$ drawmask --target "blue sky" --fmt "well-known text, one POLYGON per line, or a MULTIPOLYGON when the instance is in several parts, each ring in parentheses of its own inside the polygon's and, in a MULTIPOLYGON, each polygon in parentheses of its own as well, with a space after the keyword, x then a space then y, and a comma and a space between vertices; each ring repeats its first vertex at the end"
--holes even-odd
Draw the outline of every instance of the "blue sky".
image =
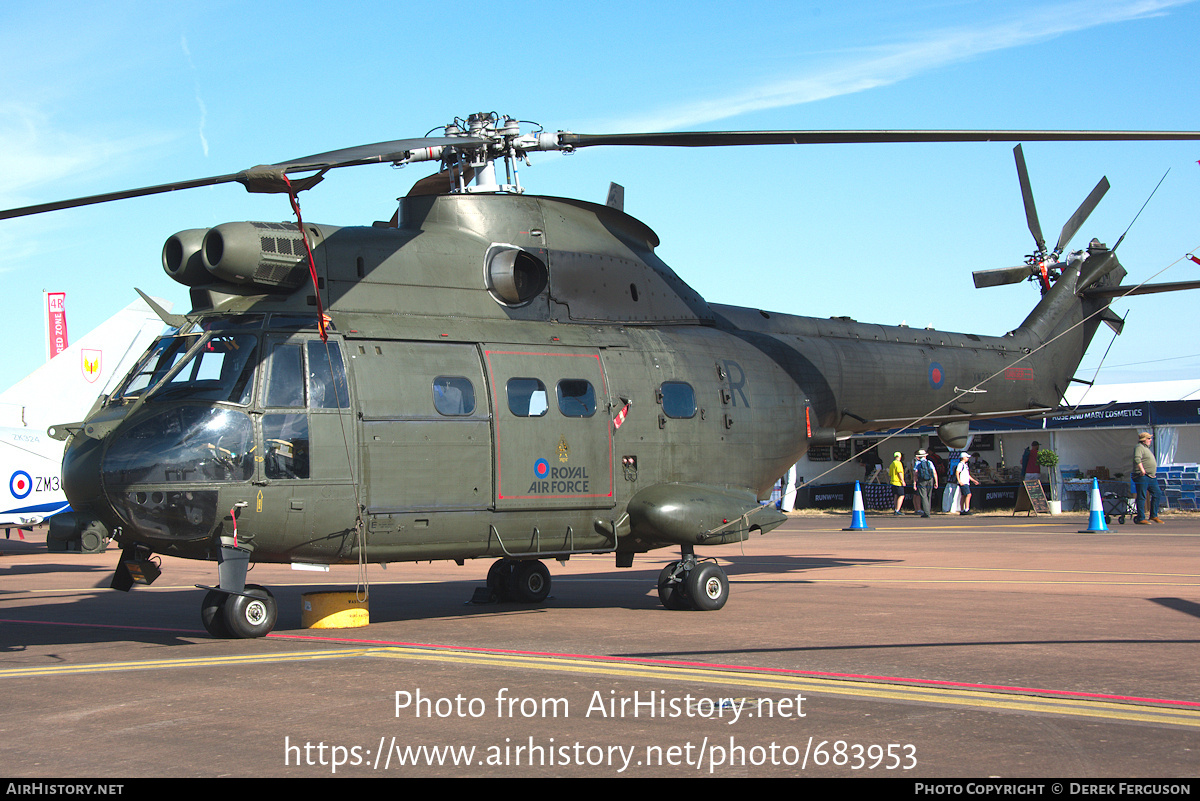
MULTIPOLYGON (((216 174, 362 143, 417 136, 476 111, 493 111, 571 131, 935 128, 1200 129, 1196 74, 1200 3, 1189 0, 1089 0, 1085 2, 743 3, 610 3, 561 7, 499 2, 457 4, 260 2, 5 4, 0 11, 0 208, 216 174)), ((657 230, 661 256, 710 301, 820 317, 846 314, 865 321, 999 335, 1019 324, 1038 297, 1030 283, 976 291, 970 271, 1015 265, 1031 250, 1010 143, 677 149, 612 147, 538 156, 520 175, 529 192, 603 201, 610 180, 626 186, 626 210, 657 230)), ((288 201, 227 185, 0 222, 0 277, 8 307, 0 326, 10 343, 0 367, 0 387, 9 386, 44 360, 41 290, 67 291, 70 332, 76 339, 133 299, 133 286, 187 308, 187 293, 160 269, 161 243, 175 231, 246 219, 290 220, 288 201)), ((1050 240, 1103 174, 1113 187, 1072 244, 1117 240, 1165 171, 1169 176, 1118 251, 1132 281, 1200 279, 1200 267, 1181 257, 1200 246, 1200 142, 1178 143, 1027 143, 1024 147, 1043 230, 1050 240)), ((1189 329, 1200 303, 1199 291, 1133 298, 1113 305, 1129 322, 1104 361, 1103 382, 1188 378, 1200 375, 1200 345, 1189 329)), ((339 170, 301 198, 306 221, 352 226, 390 217, 397 197, 426 172, 418 165, 398 171, 382 165, 339 170)), ((1103 327, 1078 374, 1090 379, 1112 337, 1103 327)))

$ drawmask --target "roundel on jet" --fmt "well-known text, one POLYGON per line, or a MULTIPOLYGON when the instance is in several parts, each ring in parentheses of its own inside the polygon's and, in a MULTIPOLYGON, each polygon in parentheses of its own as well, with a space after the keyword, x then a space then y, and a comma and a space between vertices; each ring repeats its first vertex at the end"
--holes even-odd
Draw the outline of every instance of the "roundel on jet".
POLYGON ((17 499, 23 499, 29 495, 32 489, 33 483, 29 474, 22 470, 16 470, 10 478, 9 487, 10 494, 17 499))

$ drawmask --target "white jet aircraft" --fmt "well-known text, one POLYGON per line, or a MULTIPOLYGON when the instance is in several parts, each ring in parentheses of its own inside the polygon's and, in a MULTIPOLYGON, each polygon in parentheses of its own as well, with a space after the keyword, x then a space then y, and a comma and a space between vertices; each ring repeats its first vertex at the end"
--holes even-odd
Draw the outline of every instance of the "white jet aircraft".
MULTIPOLYGON (((27 528, 70 509, 61 487, 60 471, 65 443, 48 437, 47 428, 52 425, 83 420, 99 395, 109 392, 166 326, 146 302, 139 298, 0 395, 0 478, 7 482, 0 496, 0 524, 8 537, 12 528, 27 528)), ((169 310, 171 303, 155 299, 158 304, 169 310)))

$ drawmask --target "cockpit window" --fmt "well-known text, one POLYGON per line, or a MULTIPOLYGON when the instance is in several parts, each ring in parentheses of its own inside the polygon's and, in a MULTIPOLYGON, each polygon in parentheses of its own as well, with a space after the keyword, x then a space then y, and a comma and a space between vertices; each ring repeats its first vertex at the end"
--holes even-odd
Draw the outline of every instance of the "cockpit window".
POLYGON ((183 399, 248 404, 252 397, 254 375, 257 364, 258 336, 246 334, 214 334, 201 346, 192 359, 176 372, 170 380, 153 392, 149 400, 155 401, 183 399))
POLYGON ((265 404, 269 407, 282 407, 299 408, 305 406, 303 374, 301 347, 297 344, 283 344, 275 347, 271 358, 265 404))
POLYGON ((114 399, 131 399, 158 385, 169 375, 169 379, 154 391, 147 401, 194 400, 248 404, 252 398, 254 374, 257 362, 258 337, 252 334, 212 334, 187 361, 181 364, 185 356, 199 340, 197 336, 164 337, 155 344, 114 395, 114 399))
POLYGON ((156 341, 125 379, 119 389, 113 393, 113 400, 130 400, 139 396, 148 388, 163 378, 186 353, 189 348, 199 339, 196 335, 183 336, 162 337, 156 341))
POLYGON ((215 328, 226 329, 238 329, 261 328, 264 320, 264 315, 258 314, 235 316, 222 316, 202 319, 198 322, 200 329, 207 331, 215 328))

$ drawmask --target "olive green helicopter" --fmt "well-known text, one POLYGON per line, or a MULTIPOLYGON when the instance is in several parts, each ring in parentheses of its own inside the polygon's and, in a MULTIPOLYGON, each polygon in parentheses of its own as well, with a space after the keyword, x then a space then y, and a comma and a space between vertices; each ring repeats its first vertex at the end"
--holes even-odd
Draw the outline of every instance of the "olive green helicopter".
POLYGON ((1028 220, 1038 248, 1023 266, 976 272, 977 286, 1034 280, 1042 297, 1022 324, 999 337, 797 316, 709 303, 656 255, 657 234, 623 211, 618 186, 605 204, 525 194, 516 169, 532 153, 606 145, 696 147, 828 143, 1198 139, 1196 131, 794 131, 573 134, 483 112, 445 126, 441 134, 345 149, 228 174, 3 211, 0 219, 232 181, 251 191, 289 194, 298 223, 234 222, 174 234, 162 249, 166 274, 189 288, 191 312, 179 316, 157 309, 168 327, 113 392, 99 398, 84 420, 51 427, 50 434, 66 441, 61 480, 73 512, 53 519, 55 541, 117 542, 122 552, 111 586, 122 591, 159 576, 158 554, 217 562, 217 581, 201 602, 203 624, 214 637, 261 637, 274 628, 278 607, 269 589, 246 582, 253 561, 309 567, 346 563, 493 558, 486 582, 494 599, 543 602, 552 583, 545 561, 612 553, 617 567, 631 567, 635 555, 666 546, 681 550, 657 577, 657 592, 666 609, 720 610, 730 594, 726 572, 695 548, 736 543, 778 527, 786 516, 762 502, 778 478, 811 447, 924 419, 946 443, 962 445, 971 420, 1055 410, 1098 325, 1122 323, 1108 307, 1126 273, 1113 251, 1097 241, 1064 256, 1067 244, 1108 187, 1102 180, 1048 249, 1041 235, 1020 148, 1015 151, 1028 220), (339 166, 435 162, 438 171, 414 184, 390 221, 349 228, 301 221, 296 197, 339 166))

